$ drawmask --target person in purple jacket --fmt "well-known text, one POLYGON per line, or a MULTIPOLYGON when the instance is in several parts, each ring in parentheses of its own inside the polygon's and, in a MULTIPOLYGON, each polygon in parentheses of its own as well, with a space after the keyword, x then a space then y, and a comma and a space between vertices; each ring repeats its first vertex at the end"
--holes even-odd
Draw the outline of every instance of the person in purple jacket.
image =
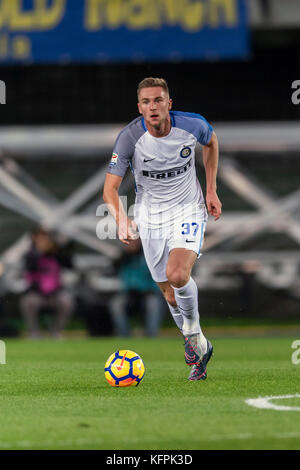
POLYGON ((46 230, 39 228, 32 233, 32 244, 30 250, 25 256, 24 260, 25 268, 25 277, 27 285, 27 291, 21 296, 20 303, 20 310, 30 337, 33 338, 39 338, 41 334, 38 317, 41 309, 46 307, 53 311, 53 318, 51 330, 51 335, 56 338, 62 337, 62 333, 74 310, 74 301, 72 295, 67 291, 63 287, 61 279, 61 271, 63 267, 68 268, 72 268, 72 263, 71 256, 60 248, 58 246, 46 230))

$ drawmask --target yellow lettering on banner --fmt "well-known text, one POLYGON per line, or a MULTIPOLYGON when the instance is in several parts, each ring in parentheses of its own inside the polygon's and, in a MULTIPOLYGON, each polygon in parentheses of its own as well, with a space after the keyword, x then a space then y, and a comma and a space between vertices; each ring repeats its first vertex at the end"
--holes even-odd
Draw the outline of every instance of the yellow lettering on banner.
POLYGON ((14 58, 19 59, 25 59, 30 57, 31 53, 31 43, 29 39, 27 37, 23 36, 16 36, 13 41, 12 46, 12 54, 14 58))
MULTIPOLYGON (((0 59, 27 59, 31 57, 32 50, 32 46, 31 42, 29 38, 25 36, 17 35, 10 38, 8 34, 0 35, 0 59)), ((1 359, 0 362, 1 365, 1 359)))
POLYGON ((126 24, 128 28, 136 30, 143 29, 147 28, 148 24, 148 11, 147 4, 149 4, 147 0, 131 0, 126 3, 124 2, 127 8, 124 13, 124 16, 126 20, 126 24))
POLYGON ((233 26, 237 24, 237 5, 236 0, 210 0, 209 5, 209 14, 208 18, 209 20, 209 24, 213 27, 217 27, 225 23, 226 26, 233 26))
POLYGON ((36 25, 39 29, 43 30, 47 30, 55 28, 59 23, 63 17, 65 13, 66 9, 66 0, 54 0, 53 5, 50 7, 47 6, 47 0, 36 0, 36 25))
POLYGON ((157 0, 86 0, 85 17, 85 25, 88 30, 93 31, 99 30, 103 27, 107 27, 113 29, 126 25, 129 29, 138 30, 148 28, 155 28, 159 27, 161 23, 160 18, 159 11, 157 7, 157 0))
POLYGON ((148 28, 153 28, 157 29, 161 27, 162 23, 162 20, 158 5, 156 0, 156 2, 152 1, 147 3, 147 20, 148 28))
POLYGON ((179 0, 158 0, 159 2, 159 6, 161 13, 163 16, 168 25, 176 25, 180 19, 180 2, 177 1, 179 0))
POLYGON ((10 29, 15 31, 22 30, 22 31, 27 30, 32 30, 35 21, 34 17, 36 12, 32 11, 22 11, 22 0, 5 0, 7 4, 9 1, 9 23, 10 29))
POLYGON ((8 0, 2 0, 2 1, 0 4, 0 28, 1 28, 8 23, 9 16, 10 12, 10 6, 9 2, 6 1, 8 0))
MULTIPOLYGON (((201 30, 207 24, 212 27, 217 27, 223 24, 227 26, 234 26, 237 22, 237 0, 85 0, 85 26, 87 30, 96 31, 106 27, 113 29, 123 26, 133 30, 139 30, 149 28, 158 28, 165 24, 169 26, 180 26, 188 32, 193 32, 201 30)), ((45 0, 36 0, 40 4, 44 4, 45 0)), ((56 18, 54 10, 52 16, 56 18)), ((19 0, 11 0, 15 2, 19 0)))
POLYGON ((102 26, 105 25, 105 15, 106 9, 103 7, 106 7, 106 0, 86 0, 85 17, 85 25, 88 30, 93 30, 95 31, 101 29, 102 26))
POLYGON ((32 10, 25 11, 22 9, 23 5, 23 0, 3 0, 0 4, 0 28, 6 25, 12 31, 29 31, 48 30, 57 26, 57 25, 61 20, 65 12, 67 0, 53 0, 52 5, 47 7, 47 0, 33 0, 32 10))
POLYGON ((181 19, 181 23, 184 29, 188 31, 196 31, 200 30, 203 26, 204 22, 204 6, 201 1, 188 0, 184 0, 182 3, 181 19))
POLYGON ((6 34, 0 36, 0 58, 6 58, 8 53, 8 35, 6 34))
POLYGON ((119 28, 123 21, 123 13, 122 8, 123 0, 111 0, 107 2, 106 12, 106 16, 107 26, 114 29, 115 28, 119 28))

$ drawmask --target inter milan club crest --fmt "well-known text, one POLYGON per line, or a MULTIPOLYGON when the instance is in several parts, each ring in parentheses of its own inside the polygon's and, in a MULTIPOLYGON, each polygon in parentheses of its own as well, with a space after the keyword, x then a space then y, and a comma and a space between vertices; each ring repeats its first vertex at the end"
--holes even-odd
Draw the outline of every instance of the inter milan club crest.
POLYGON ((189 157, 192 151, 190 147, 186 146, 181 150, 180 155, 182 158, 186 158, 189 157))

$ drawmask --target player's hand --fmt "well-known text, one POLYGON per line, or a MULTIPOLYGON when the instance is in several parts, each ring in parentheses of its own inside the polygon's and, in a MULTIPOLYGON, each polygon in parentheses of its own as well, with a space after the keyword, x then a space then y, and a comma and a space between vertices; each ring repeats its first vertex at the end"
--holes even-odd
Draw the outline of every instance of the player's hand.
POLYGON ((214 217, 215 217, 215 221, 219 219, 221 215, 222 211, 222 205, 215 191, 210 191, 212 192, 207 192, 206 197, 206 201, 208 213, 214 217))
POLYGON ((139 237, 137 224, 132 220, 128 219, 127 218, 124 222, 119 225, 118 231, 118 235, 120 240, 123 244, 128 245, 130 244, 130 240, 134 240, 138 238, 139 237))

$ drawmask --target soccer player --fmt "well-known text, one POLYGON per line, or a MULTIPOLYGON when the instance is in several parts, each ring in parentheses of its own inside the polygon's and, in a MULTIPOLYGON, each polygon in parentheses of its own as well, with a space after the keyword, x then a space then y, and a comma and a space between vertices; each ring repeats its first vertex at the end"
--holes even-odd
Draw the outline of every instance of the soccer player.
POLYGON ((218 162, 218 140, 210 124, 200 114, 173 111, 167 83, 164 79, 150 77, 141 81, 138 86, 138 109, 141 116, 135 119, 121 131, 115 143, 104 186, 103 198, 116 221, 120 242, 127 244, 136 237, 136 228, 141 238, 145 257, 152 276, 164 295, 174 320, 184 337, 186 363, 192 367, 189 376, 189 380, 204 380, 207 376, 206 366, 213 352, 213 347, 201 331, 198 307, 198 289, 191 275, 192 268, 196 260, 200 255, 208 213, 218 220, 221 214, 221 203, 216 192, 216 181, 218 162), (129 165, 135 177, 136 197, 134 220, 129 219, 119 197, 119 187, 129 165), (195 169, 195 148, 198 141, 203 147, 203 160, 206 177, 206 205, 195 169))

